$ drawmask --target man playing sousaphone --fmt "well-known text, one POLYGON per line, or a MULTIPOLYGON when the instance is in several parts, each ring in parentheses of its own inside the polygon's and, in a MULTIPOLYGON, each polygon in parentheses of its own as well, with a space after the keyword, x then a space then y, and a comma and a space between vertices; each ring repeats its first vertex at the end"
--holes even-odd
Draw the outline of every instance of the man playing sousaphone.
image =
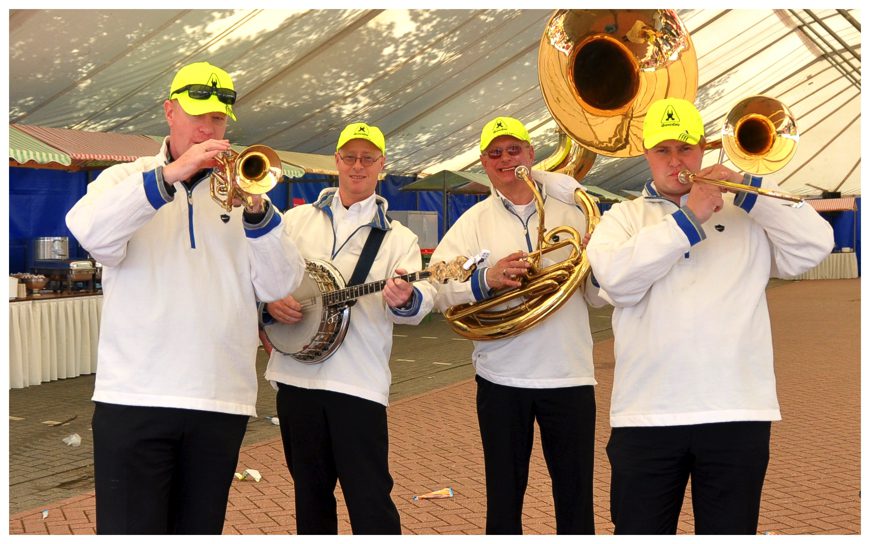
POLYGON ((205 61, 186 65, 176 73, 162 106, 170 131, 158 154, 108 168, 88 185, 87 193, 67 214, 68 227, 83 247, 103 264, 103 301, 93 423, 97 532, 101 534, 221 534, 230 490, 249 416, 255 415, 257 395, 256 355, 257 345, 255 300, 279 300, 295 289, 304 273, 304 263, 292 242, 283 232, 281 215, 262 197, 251 198, 244 210, 230 208, 222 219, 210 195, 209 181, 218 156, 231 147, 224 137, 237 95, 228 72, 205 61))
MULTIPOLYGON (((374 192, 385 161, 385 139, 379 128, 362 123, 352 123, 341 132, 336 148, 335 160, 340 186, 323 190, 315 203, 296 207, 286 213, 286 230, 306 258, 327 261, 354 285, 368 277, 377 280, 388 278, 381 293, 358 298, 350 314, 350 323, 343 341, 326 360, 318 364, 309 364, 273 349, 265 376, 277 389, 277 406, 286 461, 294 482, 297 529, 299 534, 337 534, 336 481, 340 481, 354 534, 399 534, 401 530, 398 512, 390 496, 393 483, 388 467, 387 407, 391 373, 388 365, 394 324, 418 324, 432 308, 435 288, 425 282, 411 284, 391 276, 421 269, 422 258, 415 234, 399 223, 386 217, 387 201, 374 192)), ((303 319, 303 305, 292 296, 266 306, 271 317, 292 326, 303 319)))
MULTIPOLYGON (((595 421, 594 373, 588 311, 584 293, 574 289, 565 303, 540 323, 512 337, 474 342, 473 362, 477 381, 477 413, 483 445, 487 499, 486 528, 487 534, 521 534, 523 501, 528 481, 535 420, 540 427, 542 447, 552 481, 557 534, 594 534, 592 481, 595 421)), ((442 312, 456 305, 486 301, 502 290, 521 287, 521 276, 530 268, 525 256, 537 248, 532 247, 538 236, 538 215, 532 189, 514 174, 518 166, 532 167, 535 155, 527 129, 513 117, 497 117, 485 125, 480 136, 480 160, 494 189, 491 195, 464 213, 448 231, 432 256, 436 262, 452 255, 472 255, 486 248, 492 255, 465 284, 453 282, 438 286, 437 306, 442 312)), ((535 170, 532 175, 536 182, 544 181, 543 194, 546 222, 552 226, 564 225, 585 233, 586 218, 573 201, 547 193, 546 187, 570 186, 569 196, 580 185, 570 176, 535 170)))

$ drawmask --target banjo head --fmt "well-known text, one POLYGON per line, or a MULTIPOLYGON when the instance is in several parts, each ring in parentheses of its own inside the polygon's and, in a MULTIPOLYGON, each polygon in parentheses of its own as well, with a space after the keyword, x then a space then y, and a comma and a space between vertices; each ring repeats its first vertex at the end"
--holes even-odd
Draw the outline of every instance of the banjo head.
POLYGON ((289 355, 300 362, 313 364, 322 362, 337 349, 346 333, 349 322, 350 306, 329 307, 324 305, 323 294, 345 288, 345 282, 340 273, 331 263, 317 260, 306 261, 306 272, 299 287, 293 292, 293 296, 302 306, 303 319, 296 324, 290 325, 276 321, 263 325, 266 335, 275 349, 282 353, 289 355))

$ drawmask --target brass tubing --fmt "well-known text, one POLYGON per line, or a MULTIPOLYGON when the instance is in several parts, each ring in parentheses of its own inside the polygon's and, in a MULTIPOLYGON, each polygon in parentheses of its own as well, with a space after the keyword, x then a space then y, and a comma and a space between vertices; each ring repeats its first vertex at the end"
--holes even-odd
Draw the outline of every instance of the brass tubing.
POLYGON ((679 183, 686 184, 700 182, 725 188, 732 191, 751 193, 790 201, 803 204, 804 200, 802 197, 779 191, 755 187, 723 180, 717 180, 696 175, 687 170, 682 170, 678 175, 679 183))

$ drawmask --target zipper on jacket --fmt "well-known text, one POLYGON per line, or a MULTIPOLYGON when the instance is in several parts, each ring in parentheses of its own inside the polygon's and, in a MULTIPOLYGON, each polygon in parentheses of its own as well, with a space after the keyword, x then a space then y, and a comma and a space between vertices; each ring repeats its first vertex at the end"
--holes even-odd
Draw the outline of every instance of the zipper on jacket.
POLYGON ((536 215, 537 211, 533 212, 525 221, 513 210, 506 207, 506 210, 517 218, 523 226, 525 239, 526 239, 527 247, 529 252, 533 252, 532 244, 530 239, 529 232, 528 224, 532 217, 536 215))
POLYGON ((187 195, 188 213, 189 235, 191 247, 192 249, 196 249, 195 236, 193 222, 193 206, 192 195, 193 187, 189 187, 185 184, 184 184, 187 195))
MULTIPOLYGON (((368 224, 364 224, 357 227, 340 246, 336 250, 335 245, 337 242, 337 236, 335 230, 334 223, 333 226, 333 248, 332 259, 335 259, 336 256, 356 233, 363 228, 367 227, 376 228, 370 223, 368 224)), ((329 219, 332 220, 332 218, 329 219)))

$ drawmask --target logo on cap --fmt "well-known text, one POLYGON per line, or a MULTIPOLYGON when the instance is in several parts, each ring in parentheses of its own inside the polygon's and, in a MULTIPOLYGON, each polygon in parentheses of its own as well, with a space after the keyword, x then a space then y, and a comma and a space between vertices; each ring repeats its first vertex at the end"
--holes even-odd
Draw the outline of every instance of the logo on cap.
POLYGON ((495 126, 493 130, 493 132, 496 132, 500 130, 505 130, 504 124, 503 121, 499 120, 500 121, 497 121, 495 126))
POLYGON ((674 106, 668 105, 665 111, 661 120, 661 127, 670 126, 680 126, 680 121, 674 106))
POLYGON ((355 133, 358 134, 366 135, 368 134, 367 127, 360 125, 357 129, 355 133))

